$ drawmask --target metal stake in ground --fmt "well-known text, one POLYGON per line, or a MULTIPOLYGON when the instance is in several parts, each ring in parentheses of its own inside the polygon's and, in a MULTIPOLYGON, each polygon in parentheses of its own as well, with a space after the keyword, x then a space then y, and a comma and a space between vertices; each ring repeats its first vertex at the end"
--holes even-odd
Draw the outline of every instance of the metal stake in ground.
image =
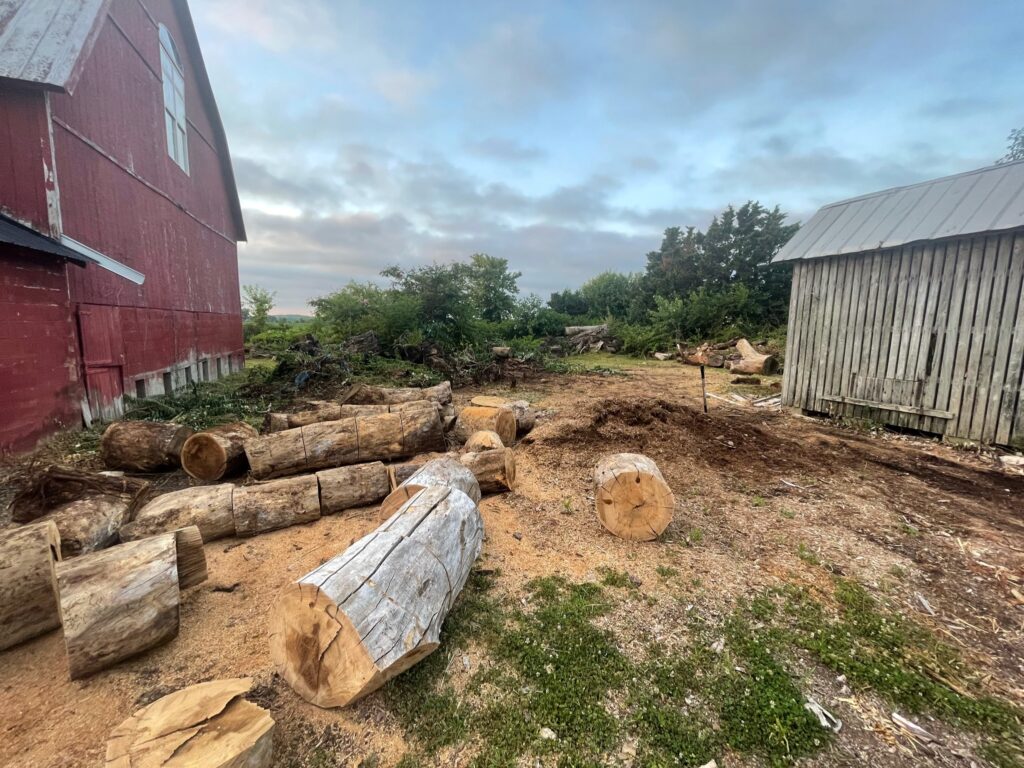
POLYGON ((702 363, 700 366, 700 374, 702 391, 703 407, 703 411, 706 415, 708 412, 708 408, 706 388, 705 381, 705 367, 702 363))

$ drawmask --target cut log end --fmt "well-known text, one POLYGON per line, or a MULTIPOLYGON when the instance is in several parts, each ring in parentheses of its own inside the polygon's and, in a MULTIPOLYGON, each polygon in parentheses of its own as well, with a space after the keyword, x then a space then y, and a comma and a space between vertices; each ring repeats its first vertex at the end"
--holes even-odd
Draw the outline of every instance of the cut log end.
POLYGON ((189 475, 199 480, 212 481, 221 478, 226 470, 228 458, 226 449, 221 445, 210 435, 200 433, 191 436, 186 442, 182 450, 181 457, 182 466, 189 475))
POLYGON ((499 435, 495 432, 491 430, 480 430, 472 434, 463 446, 463 451, 470 452, 478 452, 496 449, 500 449, 505 447, 499 435))
POLYGON ((467 440, 476 432, 483 430, 493 431, 498 435, 503 445, 508 446, 514 442, 517 431, 517 424, 514 412, 510 407, 472 406, 463 409, 459 414, 454 431, 457 438, 463 442, 467 440))
POLYGON ((646 541, 657 539, 672 521, 675 499, 654 462, 647 457, 637 454, 617 454, 601 460, 595 472, 595 499, 597 516, 602 525, 613 534, 627 540, 646 541))
POLYGON ((4 531, 0 538, 0 651, 55 628, 60 624, 55 566, 61 559, 60 537, 56 525, 50 519, 4 531))
POLYGON ((207 577, 207 566, 201 533, 198 527, 190 526, 174 531, 175 538, 176 554, 179 589, 186 589, 206 581, 207 577))

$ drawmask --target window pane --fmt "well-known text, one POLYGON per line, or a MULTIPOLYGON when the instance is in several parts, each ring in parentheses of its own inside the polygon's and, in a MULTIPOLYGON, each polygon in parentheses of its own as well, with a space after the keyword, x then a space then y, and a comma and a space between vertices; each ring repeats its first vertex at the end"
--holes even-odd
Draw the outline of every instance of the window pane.
POLYGON ((171 109, 174 103, 174 93, 172 85, 169 78, 165 77, 163 81, 163 92, 164 104, 166 108, 171 109))
POLYGON ((183 168, 187 168, 187 141, 184 129, 179 127, 178 132, 179 144, 178 142, 179 152, 178 159, 183 168))
POLYGON ((171 114, 165 111, 165 122, 167 142, 167 149, 168 153, 172 158, 176 158, 175 145, 175 124, 171 114))
POLYGON ((182 93, 176 91, 175 94, 174 109, 174 113, 178 121, 181 123, 185 123, 185 111, 184 98, 182 93))

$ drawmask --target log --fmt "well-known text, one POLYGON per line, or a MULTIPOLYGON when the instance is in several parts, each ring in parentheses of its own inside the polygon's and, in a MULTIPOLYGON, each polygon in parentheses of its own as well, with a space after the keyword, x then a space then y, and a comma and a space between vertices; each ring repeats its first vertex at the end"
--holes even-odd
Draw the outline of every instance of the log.
POLYGON ((496 359, 507 359, 511 357, 512 351, 510 347, 504 346, 496 346, 491 349, 493 357, 496 359))
POLYGON ((476 406, 472 405, 465 408, 459 413, 453 433, 457 440, 464 443, 473 433, 483 430, 493 431, 500 437, 503 445, 510 445, 514 442, 517 430, 515 415, 511 408, 506 407, 476 406))
POLYGON ((113 730, 107 744, 105 768, 158 768, 174 766, 209 766, 213 768, 269 768, 272 764, 274 721, 267 711, 243 697, 252 687, 252 678, 235 678, 199 683, 171 693, 138 710, 113 730))
POLYGON ((521 436, 532 430, 535 425, 536 415, 529 402, 525 400, 511 401, 495 396, 476 396, 471 399, 470 404, 474 406, 491 407, 495 408, 508 407, 512 409, 516 420, 516 426, 517 436, 521 436))
POLYGON ((774 356, 760 353, 745 339, 740 339, 736 344, 737 351, 741 356, 740 360, 730 362, 729 370, 735 373, 748 374, 757 374, 772 375, 778 371, 778 361, 774 356))
POLYGON ((131 541, 193 525, 197 527, 206 542, 234 535, 235 527, 232 511, 232 497, 235 486, 227 483, 214 486, 201 486, 174 491, 158 496, 137 512, 133 521, 121 526, 120 537, 122 541, 131 541))
POLYGON ((197 529, 181 535, 172 532, 128 543, 60 563, 57 568, 59 603, 71 679, 80 679, 166 642, 178 634, 179 591, 205 579, 205 558, 197 529))
POLYGON ((400 412, 349 418, 305 426, 265 435, 246 441, 245 448, 253 476, 260 480, 347 465, 411 456, 421 453, 443 450, 444 435, 437 408, 411 408, 400 412))
POLYGON ((714 351, 710 345, 705 344, 697 348, 696 351, 691 352, 684 350, 681 345, 676 345, 682 362, 690 365, 720 368, 725 366, 725 359, 723 355, 718 352, 714 351))
POLYGON ((670 353, 656 352, 652 354, 654 358, 659 361, 667 361, 676 356, 670 353))
POLYGON ((663 532, 673 518, 674 497, 656 464, 648 457, 638 454, 620 453, 603 457, 598 463, 594 474, 596 510, 598 518, 607 530, 621 538, 640 541, 654 540, 663 532))
POLYGON ((86 472, 63 466, 53 465, 34 475, 30 483, 16 494, 10 505, 11 519, 18 523, 27 523, 45 516, 69 502, 96 497, 110 497, 124 499, 132 509, 146 497, 150 488, 150 482, 137 478, 125 477, 122 472, 86 472))
POLYGON ((565 336, 570 337, 580 334, 595 334, 606 333, 608 332, 608 328, 607 324, 598 324, 600 325, 578 326, 571 326, 565 327, 565 336))
POLYGON ((424 488, 439 486, 458 489, 471 498, 474 503, 479 503, 481 496, 481 488, 472 471, 465 466, 456 458, 451 455, 432 460, 423 465, 385 498, 381 505, 381 514, 391 516, 404 504, 424 488))
POLYGON ((110 547, 119 542, 119 530, 131 517, 131 503, 123 498, 107 496, 96 496, 66 503, 57 508, 48 516, 56 525, 60 534, 61 557, 67 559, 110 547))
POLYGON ((106 468, 140 472, 149 472, 179 467, 181 448, 193 431, 187 426, 171 423, 144 421, 122 421, 111 424, 105 431, 101 439, 100 454, 106 468))
POLYGON ((373 532, 354 543, 349 548, 286 588, 274 603, 270 620, 270 653, 276 669, 301 697, 321 707, 345 706, 366 695, 430 654, 439 645, 441 625, 469 576, 483 542, 483 523, 476 503, 459 490, 436 485, 420 492, 373 532))
POLYGON ((388 388, 365 385, 358 387, 348 399, 348 403, 359 404, 394 404, 420 400, 428 400, 441 404, 451 403, 452 399, 452 390, 450 381, 446 381, 434 386, 423 388, 388 388))
POLYGON ((334 514, 352 508, 361 507, 376 503, 385 498, 392 489, 387 466, 379 462, 374 462, 326 470, 316 473, 320 491, 320 515, 334 514))
POLYGON ((45 520, 3 531, 0 535, 0 651, 11 647, 55 628, 60 624, 55 575, 55 563, 60 561, 60 539, 57 527, 51 520, 45 520))
POLYGON ((505 447, 497 433, 490 430, 480 430, 472 434, 465 443, 462 450, 469 452, 480 452, 490 450, 503 448, 505 447))
POLYGON ((236 536, 249 536, 298 524, 314 521, 320 517, 320 506, 319 487, 316 474, 296 477, 234 488, 232 512, 236 536))
POLYGON ((374 405, 360 405, 345 403, 335 403, 323 401, 314 401, 310 403, 314 408, 294 413, 268 413, 264 422, 264 431, 268 433, 329 421, 334 421, 353 416, 367 416, 388 413, 394 413, 428 407, 435 408, 443 417, 451 408, 450 404, 442 405, 429 400, 416 400, 402 403, 374 405))
POLYGON ((181 451, 180 460, 182 468, 192 477, 202 481, 211 482, 244 472, 248 466, 244 452, 243 445, 245 440, 258 436, 258 430, 243 422, 236 422, 211 428, 192 435, 185 442, 181 451))
POLYGON ((516 481, 516 470, 514 456, 512 450, 507 448, 477 452, 468 452, 460 455, 459 459, 474 475, 483 493, 498 493, 514 489, 516 481))

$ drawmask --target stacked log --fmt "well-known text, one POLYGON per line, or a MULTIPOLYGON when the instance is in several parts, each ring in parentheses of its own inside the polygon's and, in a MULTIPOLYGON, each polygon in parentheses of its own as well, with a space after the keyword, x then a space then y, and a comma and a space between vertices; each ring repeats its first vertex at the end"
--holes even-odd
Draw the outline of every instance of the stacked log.
POLYGON ((481 496, 481 488, 472 471, 465 466, 455 457, 447 456, 429 461, 393 490, 384 500, 381 505, 382 514, 390 516, 422 489, 434 486, 441 486, 458 489, 471 498, 474 503, 479 503, 481 496))
POLYGON ((334 514, 352 508, 362 507, 379 502, 392 490, 388 469, 380 461, 325 470, 316 473, 320 491, 320 515, 334 514))
POLYGON ((234 488, 232 510, 236 535, 249 536, 298 524, 314 521, 320 517, 319 485, 315 474, 234 488))
POLYGON ((192 477, 207 482, 211 482, 244 472, 248 467, 243 446, 245 440, 258 436, 257 430, 244 422, 236 422, 211 428, 192 435, 185 441, 180 454, 181 467, 192 477))
POLYGON ((366 385, 358 385, 348 397, 347 402, 355 404, 396 404, 420 400, 428 400, 442 405, 452 402, 452 390, 450 381, 446 381, 434 386, 423 388, 389 388, 366 385))
POLYGON ((739 339, 736 344, 736 349, 740 356, 740 360, 730 361, 729 370, 735 373, 771 375, 778 372, 778 361, 773 355, 761 353, 756 349, 745 339, 739 339))
POLYGON ((477 396, 471 399, 471 405, 487 407, 507 407, 512 409, 516 420, 516 435, 520 437, 532 430, 536 421, 536 414, 527 400, 510 401, 496 396, 477 396))
POLYGON ((400 458, 444 449, 444 435, 437 409, 416 408, 400 412, 348 418, 285 430, 246 441, 245 448, 253 476, 259 479, 267 479, 323 469, 386 459, 400 458))
POLYGON ((372 692, 431 653, 439 644, 441 625, 465 583, 482 546, 483 524, 477 505, 461 490, 435 485, 419 492, 377 529, 285 589, 276 601, 270 617, 270 654, 279 673, 306 700, 323 707, 344 706, 372 692))
POLYGON ((57 569, 59 603, 71 679, 80 679, 166 642, 178 633, 180 591, 206 579, 202 540, 197 529, 192 528, 131 542, 60 563, 57 569))
POLYGON ((496 432, 489 430, 480 430, 472 434, 466 441, 463 447, 463 451, 472 452, 477 452, 503 448, 505 447, 500 437, 496 432))
POLYGON ((268 433, 356 416, 366 416, 400 412, 420 408, 434 408, 444 419, 451 405, 442 405, 429 400, 418 400, 393 404, 363 404, 337 403, 326 401, 310 401, 312 408, 294 413, 267 413, 264 423, 264 431, 268 433))
POLYGON ((700 345, 694 351, 687 350, 681 345, 677 343, 677 349, 682 362, 690 365, 720 368, 725 365, 725 359, 724 355, 714 349, 712 345, 708 344, 700 345))
POLYGON ((57 600, 55 564, 60 561, 60 538, 56 525, 50 520, 44 520, 5 531, 0 535, 0 651, 54 629, 61 623, 57 600))
POLYGON ((516 419, 513 410, 505 405, 500 407, 471 405, 461 410, 452 433, 459 442, 464 442, 470 438, 473 433, 483 430, 492 431, 498 435, 504 445, 511 445, 515 440, 517 429, 516 419))
POLYGON ((620 538, 639 541, 653 540, 661 534, 673 519, 674 497, 655 463, 648 457, 638 454, 621 453, 607 456, 600 460, 594 474, 596 513, 599 520, 606 529, 620 538))
POLYGON ((188 426, 171 423, 144 421, 122 421, 111 424, 105 431, 101 439, 100 454, 105 466, 110 469, 140 472, 151 472, 179 467, 181 450, 192 431, 188 426))
POLYGON ((600 351, 615 352, 617 348, 614 338, 606 324, 587 326, 570 326, 565 328, 565 335, 568 339, 571 350, 578 354, 588 351, 600 351))
POLYGON ((105 768, 130 768, 142 766, 206 766, 221 768, 269 768, 272 764, 274 721, 266 710, 246 700, 243 695, 253 686, 250 677, 204 682, 173 692, 138 710, 113 730, 107 744, 105 768))
POLYGON ((459 455, 460 462, 473 473, 483 493, 500 493, 514 489, 516 481, 516 470, 514 456, 512 451, 509 447, 478 452, 466 452, 459 455))

